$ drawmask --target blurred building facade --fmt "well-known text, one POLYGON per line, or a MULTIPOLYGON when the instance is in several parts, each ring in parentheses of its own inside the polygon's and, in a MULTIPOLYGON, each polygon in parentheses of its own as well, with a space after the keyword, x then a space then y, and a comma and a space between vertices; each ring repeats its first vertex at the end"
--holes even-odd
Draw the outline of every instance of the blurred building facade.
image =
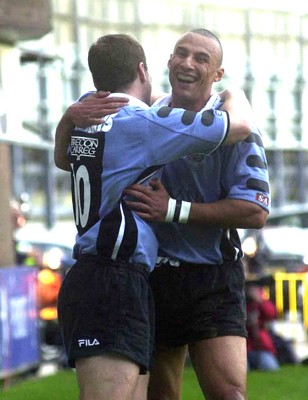
POLYGON ((27 2, 15 0, 14 1, 2 0, 0 3, 0 189, 0 266, 9 266, 14 264, 15 260, 14 242, 13 238, 14 222, 14 213, 11 202, 14 195, 12 184, 15 174, 15 170, 11 168, 11 153, 13 153, 15 146, 8 145, 8 135, 10 140, 18 142, 20 137, 22 138, 22 118, 19 111, 22 107, 22 98, 21 94, 23 89, 20 79, 21 72, 20 65, 20 53, 17 47, 18 42, 23 40, 38 39, 47 34, 51 29, 51 3, 47 0, 32 0, 27 2))
MULTIPOLYGON (((52 161, 52 146, 55 127, 64 109, 83 92, 94 88, 87 66, 87 54, 89 46, 102 34, 124 32, 132 35, 140 41, 146 52, 154 90, 158 92, 169 90, 167 61, 179 36, 189 29, 203 27, 212 31, 220 37, 224 48, 224 64, 226 76, 216 89, 231 85, 242 87, 251 101, 256 113, 258 124, 262 131, 268 157, 274 208, 294 203, 306 203, 308 199, 308 117, 304 112, 304 105, 307 101, 308 25, 308 6, 302 0, 295 0, 291 3, 285 0, 222 0, 218 2, 211 0, 157 0, 153 3, 146 0, 50 0, 50 28, 35 35, 0 38, 0 140, 10 142, 13 196, 19 198, 26 191, 32 203, 32 218, 45 216, 49 224, 60 218, 70 216, 69 180, 66 173, 55 170, 52 161)), ((3 0, 0 4, 0 19, 3 12, 3 0)), ((25 1, 6 2, 22 5, 25 1)))

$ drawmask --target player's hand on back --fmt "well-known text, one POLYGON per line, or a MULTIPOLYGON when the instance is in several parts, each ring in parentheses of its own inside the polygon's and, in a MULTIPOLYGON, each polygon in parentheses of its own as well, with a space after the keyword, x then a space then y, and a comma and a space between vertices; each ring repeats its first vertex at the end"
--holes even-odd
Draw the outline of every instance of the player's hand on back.
POLYGON ((66 115, 75 126, 81 127, 85 127, 93 125, 100 125, 103 121, 103 117, 108 115, 113 114, 119 111, 121 107, 127 105, 129 99, 124 97, 108 97, 111 92, 97 92, 85 97, 79 102, 77 102, 68 107, 66 111, 66 115))
POLYGON ((158 222, 164 222, 165 220, 168 209, 168 202, 170 197, 160 180, 156 179, 152 179, 149 183, 150 186, 144 186, 137 184, 132 185, 125 189, 124 194, 132 197, 136 200, 132 201, 126 200, 126 204, 134 211, 143 219, 147 221, 158 222))

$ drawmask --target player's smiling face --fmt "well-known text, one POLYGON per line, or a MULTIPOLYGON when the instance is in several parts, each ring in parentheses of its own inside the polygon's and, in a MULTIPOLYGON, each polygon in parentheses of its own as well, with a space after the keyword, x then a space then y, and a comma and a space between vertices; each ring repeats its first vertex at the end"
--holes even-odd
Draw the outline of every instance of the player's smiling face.
POLYGON ((210 96, 213 82, 217 82, 222 78, 224 71, 220 66, 221 60, 221 52, 218 44, 214 39, 206 37, 196 33, 189 32, 182 37, 177 43, 168 63, 170 81, 172 88, 172 106, 183 107, 188 109, 197 111, 202 108, 210 96))

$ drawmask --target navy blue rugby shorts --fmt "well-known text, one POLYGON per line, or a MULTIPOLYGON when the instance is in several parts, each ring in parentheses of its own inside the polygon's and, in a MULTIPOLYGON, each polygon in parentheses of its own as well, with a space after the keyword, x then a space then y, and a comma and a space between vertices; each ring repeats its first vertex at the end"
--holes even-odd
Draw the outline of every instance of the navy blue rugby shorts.
POLYGON ((155 301, 155 343, 172 347, 180 346, 201 340, 223 336, 236 336, 247 337, 246 326, 246 311, 244 286, 245 282, 243 265, 241 261, 233 261, 218 265, 181 263, 177 268, 166 263, 156 267, 150 275, 150 281, 155 301))
POLYGON ((143 265, 135 265, 122 261, 115 261, 94 256, 83 256, 74 264, 66 276, 60 290, 58 300, 58 310, 60 326, 65 348, 67 353, 69 366, 74 368, 76 359, 93 356, 97 356, 108 352, 115 353, 127 358, 140 365, 140 374, 145 374, 151 365, 154 339, 154 303, 151 289, 149 283, 149 273, 147 267, 143 265))

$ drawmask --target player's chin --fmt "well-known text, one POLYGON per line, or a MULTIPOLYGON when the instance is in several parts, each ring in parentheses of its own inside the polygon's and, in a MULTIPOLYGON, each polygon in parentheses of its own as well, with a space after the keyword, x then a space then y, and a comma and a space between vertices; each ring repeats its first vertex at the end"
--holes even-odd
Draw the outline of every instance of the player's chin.
POLYGON ((181 100, 186 102, 188 101, 190 102, 194 100, 196 96, 194 90, 178 90, 176 93, 179 98, 181 98, 181 100))
POLYGON ((199 89, 198 85, 197 85, 194 83, 187 84, 179 83, 177 86, 179 92, 182 92, 183 95, 191 97, 192 96, 196 96, 196 93, 199 89))
POLYGON ((177 80, 176 82, 176 86, 177 86, 179 90, 186 91, 192 91, 194 90, 196 86, 195 83, 190 82, 190 83, 177 80))

